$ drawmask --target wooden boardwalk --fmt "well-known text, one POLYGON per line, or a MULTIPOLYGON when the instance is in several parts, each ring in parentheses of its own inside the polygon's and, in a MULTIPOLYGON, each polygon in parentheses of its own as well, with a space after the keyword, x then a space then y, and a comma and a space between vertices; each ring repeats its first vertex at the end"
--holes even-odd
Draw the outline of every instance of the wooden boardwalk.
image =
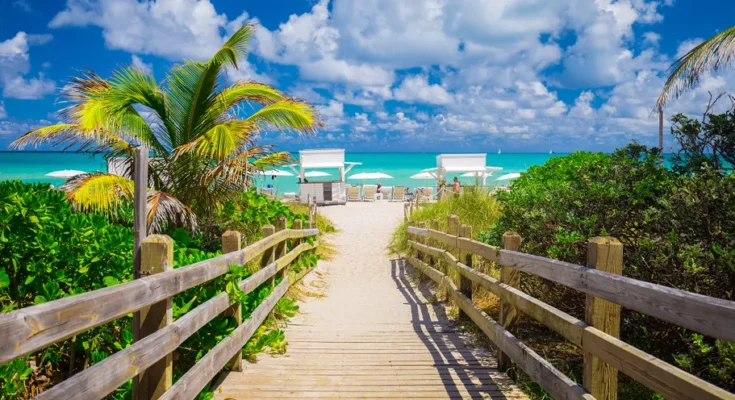
MULTIPOLYGON (((307 300, 302 306, 302 311, 286 329, 287 353, 281 356, 261 355, 256 363, 244 362, 244 372, 228 372, 215 390, 215 399, 298 398, 479 398, 508 399, 526 398, 507 376, 496 371, 496 362, 489 351, 468 346, 446 316, 442 305, 431 305, 432 294, 426 286, 416 287, 409 281, 410 269, 402 260, 375 260, 375 254, 383 254, 383 249, 353 249, 350 235, 359 235, 359 230, 344 230, 335 238, 341 253, 333 260, 326 263, 327 281, 333 281, 324 298, 307 300)), ((367 223, 375 219, 353 210, 350 218, 364 218, 367 223)), ((379 244, 387 243, 388 233, 381 235, 379 244)), ((339 225, 341 213, 330 217, 339 225)))
POLYGON ((282 356, 261 356, 256 363, 245 362, 243 373, 228 373, 216 394, 216 399, 301 398, 527 398, 512 383, 506 375, 496 372, 495 361, 487 352, 474 350, 467 346, 462 338, 447 322, 446 318, 426 301, 425 294, 410 286, 405 278, 405 268, 396 261, 402 288, 417 318, 404 323, 366 324, 362 326, 341 326, 333 324, 293 324, 288 326, 286 333, 289 344, 287 353, 282 356))

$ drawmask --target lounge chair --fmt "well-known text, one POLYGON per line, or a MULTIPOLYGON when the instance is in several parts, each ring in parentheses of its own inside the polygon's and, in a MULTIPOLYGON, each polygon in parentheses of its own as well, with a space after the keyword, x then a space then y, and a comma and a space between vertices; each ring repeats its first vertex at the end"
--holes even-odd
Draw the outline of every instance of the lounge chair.
POLYGON ((389 186, 387 187, 383 186, 385 187, 381 187, 380 191, 383 200, 389 200, 393 188, 389 186))
POLYGON ((296 193, 294 192, 286 192, 283 194, 282 201, 282 202, 287 203, 291 203, 296 202, 296 193))
POLYGON ((393 189, 393 192, 391 200, 392 201, 404 202, 406 200, 406 196, 407 188, 402 186, 398 186, 393 189))
POLYGON ((424 188, 420 188, 420 190, 419 201, 427 202, 432 200, 433 188, 431 187, 422 187, 424 188))
POLYGON ((363 201, 375 201, 375 196, 377 192, 377 186, 375 185, 367 185, 363 186, 363 201))
POLYGON ((274 195, 274 192, 272 188, 262 188, 260 192, 262 194, 272 199, 274 195))
POLYGON ((360 187, 358 186, 350 186, 348 187, 347 188, 347 200, 350 201, 359 201, 361 200, 360 195, 360 187))

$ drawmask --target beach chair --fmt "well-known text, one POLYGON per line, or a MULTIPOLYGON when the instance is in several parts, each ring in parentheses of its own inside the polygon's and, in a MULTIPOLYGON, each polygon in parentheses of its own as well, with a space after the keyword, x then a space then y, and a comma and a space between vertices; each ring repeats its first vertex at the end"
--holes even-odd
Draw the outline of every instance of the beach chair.
POLYGON ((406 187, 398 186, 393 189, 393 192, 391 200, 392 201, 404 202, 406 199, 406 194, 407 192, 406 187))
POLYGON ((282 201, 282 202, 287 203, 292 203, 296 202, 296 193, 294 192, 286 192, 283 194, 282 201))
POLYGON ((260 192, 262 194, 269 198, 273 199, 274 193, 273 188, 262 188, 260 192))
POLYGON ((363 186, 363 201, 375 201, 375 196, 377 192, 377 186, 375 185, 367 185, 363 186))
POLYGON ((422 187, 420 193, 420 197, 419 201, 427 202, 432 200, 433 188, 431 187, 422 187))
POLYGON ((361 200, 360 195, 360 187, 358 186, 350 186, 348 187, 347 188, 347 200, 350 201, 359 201, 361 200))
POLYGON ((380 191, 383 200, 389 200, 393 188, 389 186, 387 187, 383 186, 385 187, 381 187, 380 191))

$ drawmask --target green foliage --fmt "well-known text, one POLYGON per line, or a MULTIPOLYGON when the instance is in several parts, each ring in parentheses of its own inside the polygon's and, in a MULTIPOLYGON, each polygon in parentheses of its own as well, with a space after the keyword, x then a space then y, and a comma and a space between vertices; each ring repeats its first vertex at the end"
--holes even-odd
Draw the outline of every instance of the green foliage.
MULTIPOLYGON (((64 193, 52 189, 47 185, 0 182, 0 263, 0 305, 4 313, 32 305, 127 282, 132 278, 132 250, 133 236, 129 217, 112 222, 102 214, 75 212, 66 200, 64 193)), ((28 356, 0 366, 0 399, 30 398, 44 388, 96 363, 132 344, 132 317, 126 316, 28 356), (38 367, 30 369, 31 362, 38 367)), ((242 305, 242 318, 247 320, 255 309, 273 290, 268 282, 247 295, 236 284, 250 275, 252 270, 242 266, 232 265, 228 274, 173 296, 173 316, 177 319, 201 304, 225 291, 230 299, 242 305)), ((218 316, 184 342, 175 352, 174 378, 178 379, 198 360, 237 327, 233 316, 218 316)), ((237 215, 246 215, 237 222, 257 233, 263 224, 274 223, 276 216, 287 216, 290 225, 295 218, 304 218, 279 202, 249 192, 244 194, 237 215), (246 212, 251 206, 255 212, 246 212)), ((182 228, 168 233, 174 240, 174 267, 179 268, 221 255, 219 236, 208 238, 202 234, 191 235, 182 228), (208 250, 216 241, 216 250, 208 250)), ((283 299, 277 303, 274 315, 253 337, 244 350, 250 358, 267 349, 276 352, 285 351, 286 343, 276 321, 293 316, 298 308, 292 300, 283 299)), ((319 257, 310 252, 298 257, 291 270, 298 271, 315 265, 319 257)), ((121 399, 130 398, 131 386, 129 381, 111 394, 111 398, 121 399)), ((211 397, 211 392, 203 391, 200 398, 211 397)))
MULTIPOLYGON (((473 190, 466 190, 462 194, 434 203, 424 204, 410 216, 414 223, 424 222, 428 225, 431 220, 439 220, 440 229, 446 229, 448 215, 457 214, 462 224, 470 224, 473 228, 473 234, 476 235, 492 226, 501 214, 499 204, 494 197, 483 191, 473 190)), ((406 231, 407 223, 403 221, 393 233, 389 249, 394 253, 401 253, 406 251, 408 237, 406 231)))
MULTIPOLYGON (((699 168, 696 174, 682 174, 660 167, 658 151, 633 144, 612 154, 578 152, 549 160, 545 165, 533 167, 512 185, 512 191, 497 195, 503 206, 503 214, 495 225, 480 236, 483 241, 500 246, 503 232, 516 231, 523 237, 523 252, 585 265, 587 239, 597 236, 614 236, 624 244, 624 276, 733 301, 735 281, 735 177, 705 166, 699 168)), ((732 347, 656 319, 623 309, 621 326, 622 339, 638 348, 731 391, 735 388, 735 382, 732 378, 732 347)), ((581 318, 584 312, 584 297, 580 292, 525 274, 522 287, 533 296, 581 318)), ((634 390, 630 387, 620 387, 628 398, 644 398, 624 390, 634 390)))
POLYGON ((716 170, 732 169, 735 164, 735 108, 717 116, 706 111, 702 121, 690 118, 682 114, 672 116, 672 127, 671 131, 680 146, 673 164, 674 170, 681 173, 698 173, 704 166, 716 170))
POLYGON ((243 238, 250 242, 257 240, 261 238, 261 227, 270 224, 275 224, 276 218, 282 216, 287 218, 287 227, 291 227, 295 219, 300 219, 304 222, 308 221, 308 214, 302 214, 294 212, 289 206, 281 202, 270 199, 266 196, 258 193, 254 190, 250 190, 241 192, 237 200, 229 201, 216 213, 214 220, 219 228, 225 230, 238 230, 243 234, 243 238))

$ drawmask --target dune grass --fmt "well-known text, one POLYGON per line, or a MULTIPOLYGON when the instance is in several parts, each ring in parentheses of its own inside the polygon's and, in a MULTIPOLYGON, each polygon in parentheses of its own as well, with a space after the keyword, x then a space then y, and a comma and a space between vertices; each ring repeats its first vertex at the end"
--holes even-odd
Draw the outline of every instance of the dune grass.
MULTIPOLYGON (((432 220, 438 220, 441 231, 447 228, 447 217, 453 214, 458 216, 461 224, 468 224, 472 226, 474 237, 490 228, 497 220, 501 214, 499 202, 492 196, 483 191, 466 190, 464 193, 439 202, 424 204, 409 217, 413 223, 424 222, 428 223, 432 220)), ((389 246, 389 250, 394 254, 406 253, 408 248, 407 243, 408 238, 406 230, 408 223, 403 221, 393 232, 389 246)))

